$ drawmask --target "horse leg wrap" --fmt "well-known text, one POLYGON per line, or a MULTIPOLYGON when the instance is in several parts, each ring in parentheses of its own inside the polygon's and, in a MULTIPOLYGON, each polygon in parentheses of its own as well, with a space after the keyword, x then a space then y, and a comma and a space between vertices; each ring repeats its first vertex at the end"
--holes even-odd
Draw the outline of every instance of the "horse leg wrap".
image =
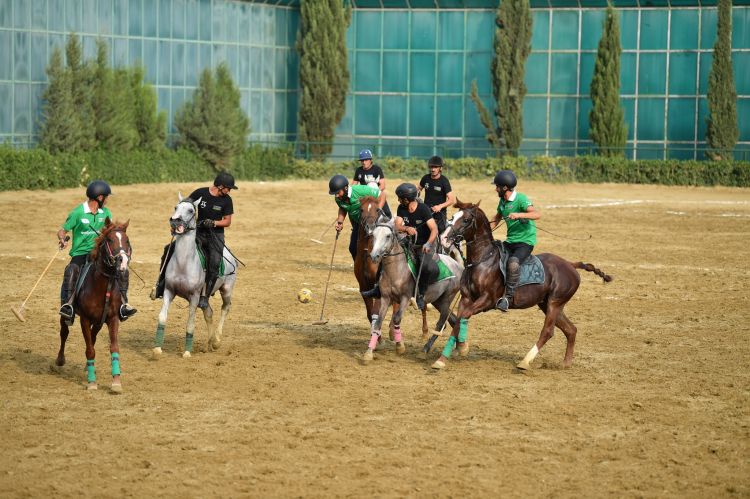
POLYGON ((120 367, 119 357, 119 353, 116 352, 111 354, 111 368, 112 376, 117 376, 121 374, 120 367))
POLYGON ((380 331, 373 331, 371 335, 371 338, 369 342, 368 347, 370 350, 374 350, 376 348, 380 335, 380 331))
POLYGON ((155 346, 158 347, 162 347, 164 342, 164 340, 165 324, 158 324, 157 326, 156 333, 155 346))
POLYGON ((456 340, 454 336, 451 336, 447 341, 445 346, 442 352, 443 357, 447 358, 451 358, 450 357, 455 346, 456 340))
POLYGON ((87 360, 86 371, 87 369, 87 379, 88 383, 93 383, 96 381, 95 368, 95 361, 93 360, 87 360))
POLYGON ((394 329, 394 341, 399 344, 402 340, 402 333, 400 327, 401 326, 395 326, 394 329))
POLYGON ((192 353, 193 345, 193 334, 189 333, 186 333, 185 340, 185 351, 190 352, 192 353))
POLYGON ((462 317, 459 321, 459 328, 458 341, 462 343, 466 341, 467 340, 468 332, 468 319, 462 317))

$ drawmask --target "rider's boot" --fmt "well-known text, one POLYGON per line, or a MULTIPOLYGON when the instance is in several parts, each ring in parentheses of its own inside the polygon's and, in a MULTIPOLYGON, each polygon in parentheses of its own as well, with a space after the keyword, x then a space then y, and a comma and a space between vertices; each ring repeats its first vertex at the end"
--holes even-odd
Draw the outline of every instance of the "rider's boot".
POLYGON ((499 299, 496 305, 496 308, 503 312, 507 312, 513 299, 514 293, 520 279, 520 262, 518 258, 512 257, 508 260, 507 273, 507 280, 505 290, 505 295, 499 299))
POLYGON ((204 309, 208 307, 208 297, 211 293, 215 285, 217 278, 216 276, 208 276, 206 282, 205 291, 200 297, 198 305, 199 308, 204 309))
POLYGON ((372 289, 360 292, 361 296, 365 298, 380 298, 381 296, 379 285, 377 282, 372 289))
POLYGON ((421 311, 425 310, 426 304, 424 299, 424 295, 426 290, 427 285, 426 283, 426 279, 422 279, 418 285, 418 289, 416 299, 416 304, 419 310, 421 311))
POLYGON ((73 305, 75 298, 75 290, 80 268, 78 265, 72 263, 65 267, 63 283, 61 289, 61 302, 62 304, 59 313, 68 323, 68 325, 72 325, 75 315, 73 305))
POLYGON ((137 309, 131 307, 128 303, 127 293, 129 285, 129 272, 124 272, 126 273, 122 274, 119 281, 120 285, 120 291, 122 302, 119 311, 119 315, 121 322, 126 320, 137 312, 137 309))
POLYGON ((168 255, 171 255, 171 250, 173 247, 174 243, 170 243, 164 247, 164 251, 161 257, 160 269, 160 273, 156 283, 152 289, 150 295, 151 300, 159 299, 163 297, 165 286, 165 280, 166 266, 165 262, 168 255))

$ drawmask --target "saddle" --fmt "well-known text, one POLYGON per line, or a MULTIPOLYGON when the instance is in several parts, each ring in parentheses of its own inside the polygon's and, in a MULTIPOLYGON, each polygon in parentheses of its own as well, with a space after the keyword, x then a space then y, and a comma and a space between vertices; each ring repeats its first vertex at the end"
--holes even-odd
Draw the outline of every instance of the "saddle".
MULTIPOLYGON (((537 256, 531 254, 521 262, 520 271, 520 278, 517 287, 530 284, 543 284, 545 279, 545 271, 542 263, 537 256)), ((506 267, 507 267, 508 253, 505 249, 502 241, 495 240, 493 243, 498 249, 500 254, 500 261, 499 266, 505 282, 507 282, 506 267)))
MULTIPOLYGON (((438 257, 437 263, 438 271, 438 275, 436 279, 430 279, 428 285, 455 277, 455 276, 448 266, 438 257)), ((406 256, 409 269, 414 278, 416 279, 419 269, 415 262, 414 258, 411 252, 407 248, 403 248, 406 256)))

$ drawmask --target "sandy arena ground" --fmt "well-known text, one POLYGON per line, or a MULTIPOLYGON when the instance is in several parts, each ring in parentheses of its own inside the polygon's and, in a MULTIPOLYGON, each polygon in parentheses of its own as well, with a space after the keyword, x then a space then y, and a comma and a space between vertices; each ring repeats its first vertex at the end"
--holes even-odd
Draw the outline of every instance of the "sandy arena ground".
MULTIPOLYGON (((178 184, 115 186, 110 207, 118 220, 129 219, 134 258, 131 285, 131 302, 140 312, 120 329, 124 394, 110 394, 108 336, 103 332, 97 346, 98 392, 85 391, 84 346, 77 320, 68 341, 66 366, 56 370, 58 293, 67 256, 60 254, 27 304, 27 323, 19 323, 8 309, 21 303, 56 250, 55 232, 70 209, 82 201, 84 189, 44 192, 0 193, 0 327, 0 497, 750 497, 750 343, 748 339, 750 311, 750 189, 520 183, 544 214, 538 226, 558 235, 590 240, 564 239, 540 230, 537 250, 594 264, 616 278, 606 286, 596 275, 583 271, 581 288, 565 310, 579 331, 573 369, 560 369, 566 340, 559 330, 525 375, 514 367, 538 338, 543 316, 538 309, 480 314, 469 322, 470 354, 437 373, 418 354, 421 345, 419 315, 411 309, 404 320, 407 354, 399 357, 390 342, 369 366, 360 361, 370 334, 346 247, 349 233, 337 246, 325 313, 330 323, 317 327, 333 244, 332 230, 322 246, 313 243, 337 212, 324 182, 243 183, 233 195, 236 214, 226 242, 248 266, 241 270, 220 351, 205 354, 206 328, 199 312, 194 358, 182 359, 187 311, 182 299, 171 306, 163 358, 152 361, 151 352, 160 304, 147 298, 169 233, 167 223, 180 189, 185 195, 198 185, 178 184), (302 305, 294 297, 303 286, 313 290, 314 302, 302 305)), ((481 203, 491 213, 498 202, 490 182, 453 181, 459 199, 481 203)), ((391 206, 396 204, 392 193, 399 180, 389 179, 391 206)))

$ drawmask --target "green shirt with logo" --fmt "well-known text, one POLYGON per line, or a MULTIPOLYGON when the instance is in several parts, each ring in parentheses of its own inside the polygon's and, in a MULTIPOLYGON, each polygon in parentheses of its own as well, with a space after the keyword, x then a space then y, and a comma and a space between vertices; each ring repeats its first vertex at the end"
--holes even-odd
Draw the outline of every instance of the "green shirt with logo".
POLYGON ((98 209, 96 213, 91 212, 86 201, 71 211, 62 227, 64 230, 72 232, 73 243, 69 255, 72 257, 89 254, 94 247, 95 241, 105 224, 106 218, 112 219, 112 215, 109 209, 105 207, 98 209))
POLYGON ((520 220, 513 220, 506 218, 512 213, 525 213, 527 208, 533 205, 532 201, 525 195, 519 192, 515 192, 512 200, 501 199, 498 206, 497 211, 506 222, 507 230, 507 235, 506 242, 511 243, 521 242, 534 246, 536 245, 536 234, 537 232, 534 220, 524 219, 529 223, 524 223, 520 220))
POLYGON ((345 201, 336 198, 336 204, 347 212, 352 223, 359 223, 361 212, 361 198, 371 196, 378 199, 380 195, 380 189, 366 185, 352 185, 350 189, 349 199, 345 201))

